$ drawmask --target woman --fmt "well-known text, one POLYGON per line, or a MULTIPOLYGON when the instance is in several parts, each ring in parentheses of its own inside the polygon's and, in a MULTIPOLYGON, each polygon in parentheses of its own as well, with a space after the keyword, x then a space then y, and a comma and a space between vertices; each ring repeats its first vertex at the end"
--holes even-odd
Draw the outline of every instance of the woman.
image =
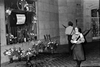
POLYGON ((68 27, 66 27, 65 33, 68 38, 68 49, 70 54, 72 54, 72 51, 70 49, 72 45, 71 40, 72 35, 74 31, 73 29, 74 27, 73 28, 73 24, 70 20, 68 23, 68 27))
POLYGON ((85 60, 84 52, 83 49, 82 44, 85 40, 83 34, 81 33, 81 29, 77 27, 74 28, 75 31, 73 35, 72 36, 71 43, 74 45, 70 48, 73 50, 73 58, 77 63, 77 67, 80 67, 81 62, 84 60, 85 60))

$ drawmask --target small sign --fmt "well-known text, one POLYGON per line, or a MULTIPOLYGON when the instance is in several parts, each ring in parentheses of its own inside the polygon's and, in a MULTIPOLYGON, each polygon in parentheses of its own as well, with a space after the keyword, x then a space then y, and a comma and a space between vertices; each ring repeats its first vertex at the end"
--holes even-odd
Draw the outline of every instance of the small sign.
POLYGON ((16 14, 17 18, 17 23, 15 24, 24 24, 26 19, 26 16, 23 14, 16 14))

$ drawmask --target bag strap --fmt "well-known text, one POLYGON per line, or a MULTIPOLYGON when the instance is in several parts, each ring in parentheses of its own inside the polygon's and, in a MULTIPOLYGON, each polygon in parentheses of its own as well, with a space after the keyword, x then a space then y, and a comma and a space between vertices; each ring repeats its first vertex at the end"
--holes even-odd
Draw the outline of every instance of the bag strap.
POLYGON ((80 36, 80 34, 76 40, 77 42, 79 40, 80 36))

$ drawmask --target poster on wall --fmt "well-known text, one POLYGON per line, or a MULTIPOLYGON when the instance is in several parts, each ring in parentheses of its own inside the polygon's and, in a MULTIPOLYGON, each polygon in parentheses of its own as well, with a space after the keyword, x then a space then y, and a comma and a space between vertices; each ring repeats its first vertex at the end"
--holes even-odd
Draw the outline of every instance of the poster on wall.
POLYGON ((17 23, 15 24, 24 24, 26 19, 26 18, 25 14, 16 14, 17 19, 17 23))

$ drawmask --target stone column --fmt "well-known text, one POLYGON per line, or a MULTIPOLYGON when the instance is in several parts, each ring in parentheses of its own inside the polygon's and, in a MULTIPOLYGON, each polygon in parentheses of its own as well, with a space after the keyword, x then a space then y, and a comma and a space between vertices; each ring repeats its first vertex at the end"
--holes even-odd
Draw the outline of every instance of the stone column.
POLYGON ((1 46, 6 45, 6 29, 5 16, 5 11, 4 0, 0 0, 0 38, 1 36, 0 40, 1 46))
MULTIPOLYGON (((99 25, 100 25, 100 0, 99 0, 99 25)), ((100 26, 99 26, 100 27, 100 26)), ((100 29, 100 28, 99 29, 100 29)))

